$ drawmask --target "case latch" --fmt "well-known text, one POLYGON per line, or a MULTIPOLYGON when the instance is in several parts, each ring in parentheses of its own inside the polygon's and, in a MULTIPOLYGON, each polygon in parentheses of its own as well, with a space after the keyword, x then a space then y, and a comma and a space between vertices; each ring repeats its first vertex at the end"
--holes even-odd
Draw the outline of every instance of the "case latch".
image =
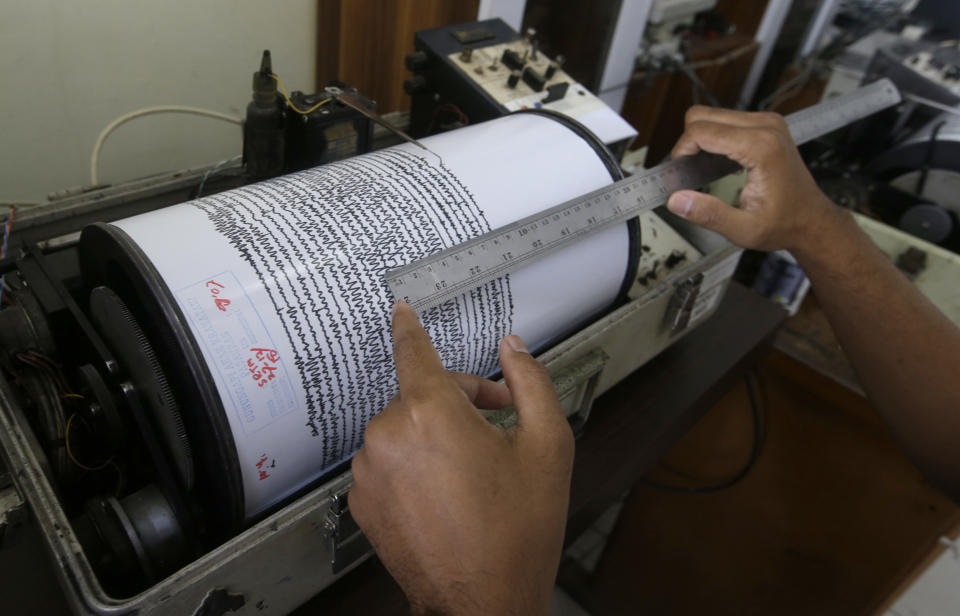
POLYGON ((575 435, 579 436, 583 429, 589 417, 595 395, 596 387, 605 364, 609 357, 603 350, 598 348, 583 356, 557 374, 553 379, 553 383, 562 406, 568 418, 575 435))
POLYGON ((675 290, 669 301, 664 317, 664 326, 669 329, 671 334, 679 333, 687 327, 691 318, 691 314, 697 299, 704 276, 703 273, 698 273, 675 284, 675 290))
MULTIPOLYGON (((558 371, 551 378, 563 411, 568 418, 575 435, 579 435, 589 416, 598 382, 605 364, 609 357, 602 349, 597 348, 582 356, 558 371)), ((494 425, 502 429, 511 429, 516 423, 516 412, 513 406, 500 410, 481 410, 482 414, 494 425)))
POLYGON ((348 498, 349 487, 331 496, 331 503, 327 513, 325 523, 327 548, 331 556, 331 565, 332 573, 337 574, 374 550, 350 514, 348 503, 348 498))

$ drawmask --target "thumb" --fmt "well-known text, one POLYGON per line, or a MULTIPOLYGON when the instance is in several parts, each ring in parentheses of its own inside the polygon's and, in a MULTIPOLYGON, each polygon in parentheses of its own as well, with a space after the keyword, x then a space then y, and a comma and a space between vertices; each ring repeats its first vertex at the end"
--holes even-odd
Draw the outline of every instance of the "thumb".
POLYGON ((510 391, 517 414, 517 430, 527 438, 543 439, 554 438, 559 427, 569 432, 569 426, 561 408, 551 378, 545 367, 528 352, 522 340, 518 336, 512 335, 504 338, 500 346, 500 357, 504 378, 510 391))
POLYGON ((690 190, 682 190, 672 194, 667 203, 668 209, 673 213, 703 227, 721 234, 734 243, 738 243, 737 238, 741 237, 750 228, 746 213, 727 204, 714 196, 690 190))

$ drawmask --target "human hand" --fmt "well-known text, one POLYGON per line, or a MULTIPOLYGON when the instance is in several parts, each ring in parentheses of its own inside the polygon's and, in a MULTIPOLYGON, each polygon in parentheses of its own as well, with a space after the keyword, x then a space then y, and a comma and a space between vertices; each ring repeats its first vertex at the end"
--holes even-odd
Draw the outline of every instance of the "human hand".
POLYGON ((741 247, 762 250, 799 250, 818 243, 823 232, 843 219, 841 210, 832 204, 819 189, 803 162, 782 116, 774 113, 749 113, 698 106, 694 106, 687 111, 685 119, 686 129, 671 152, 674 158, 691 155, 701 151, 725 155, 742 166, 747 172, 746 184, 740 194, 740 208, 735 208, 712 196, 690 190, 678 191, 671 196, 667 205, 672 212, 704 227, 716 231, 741 247))
POLYGON ((518 337, 509 335, 500 344, 500 360, 507 386, 480 378, 448 372, 413 310, 404 302, 394 305, 394 353, 400 393, 366 428, 365 443, 352 460, 354 483, 348 498, 352 514, 383 562, 405 592, 414 611, 465 614, 547 614, 561 552, 567 512, 574 440, 546 369, 529 354, 518 337), (505 431, 488 424, 476 408, 502 408, 512 401, 517 411, 517 426, 505 431))

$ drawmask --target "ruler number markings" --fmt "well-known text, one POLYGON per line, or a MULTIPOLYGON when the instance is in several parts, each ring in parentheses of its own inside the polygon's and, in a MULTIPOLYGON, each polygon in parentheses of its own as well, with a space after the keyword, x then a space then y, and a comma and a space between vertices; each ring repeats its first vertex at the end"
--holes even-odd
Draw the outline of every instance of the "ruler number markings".
MULTIPOLYGON (((418 309, 436 306, 469 290, 501 277, 531 261, 665 203, 667 195, 680 188, 697 188, 732 172, 736 167, 725 157, 714 155, 699 156, 672 161, 563 203, 429 256, 411 264, 387 271, 385 280, 396 298, 401 297, 418 309)), ((799 144, 816 138, 900 101, 900 94, 890 82, 882 80, 853 92, 788 116, 787 121, 795 141, 799 144)))

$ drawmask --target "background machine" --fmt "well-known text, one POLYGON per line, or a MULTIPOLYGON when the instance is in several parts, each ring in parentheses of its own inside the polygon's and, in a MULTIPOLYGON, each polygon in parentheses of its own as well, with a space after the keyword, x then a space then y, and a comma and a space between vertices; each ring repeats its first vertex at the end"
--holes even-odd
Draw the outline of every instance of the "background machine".
MULTIPOLYGON (((497 20, 419 33, 413 58, 411 134, 422 139, 372 151, 371 103, 339 83, 314 95, 286 94, 266 55, 253 78, 254 99, 248 108, 243 165, 212 177, 209 169, 190 170, 110 187, 34 208, 19 220, 0 271, 4 276, 0 325, 0 452, 8 480, 0 486, 0 527, 11 546, 27 517, 52 561, 71 610, 85 614, 159 614, 286 613, 356 566, 372 551, 348 512, 349 458, 360 442, 363 425, 392 395, 388 318, 390 299, 383 272, 606 185, 624 175, 607 145, 623 148, 632 136, 618 116, 566 75, 558 62, 539 54, 534 36, 522 38, 497 20)), ((512 331, 525 335, 552 374, 563 406, 576 430, 587 421, 593 399, 708 318, 720 302, 742 252, 722 238, 657 209, 596 235, 423 315, 449 366, 490 375, 497 373, 491 342, 512 331)), ((509 411, 491 414, 490 421, 509 426, 509 411)))
POLYGON ((474 23, 444 27, 418 32, 414 42, 415 52, 405 57, 405 66, 414 73, 403 85, 412 98, 410 129, 412 135, 419 137, 490 119, 523 109, 546 109, 562 113, 580 122, 593 132, 619 157, 638 133, 612 109, 563 70, 564 57, 549 58, 539 50, 535 29, 522 36, 498 18, 474 23))

